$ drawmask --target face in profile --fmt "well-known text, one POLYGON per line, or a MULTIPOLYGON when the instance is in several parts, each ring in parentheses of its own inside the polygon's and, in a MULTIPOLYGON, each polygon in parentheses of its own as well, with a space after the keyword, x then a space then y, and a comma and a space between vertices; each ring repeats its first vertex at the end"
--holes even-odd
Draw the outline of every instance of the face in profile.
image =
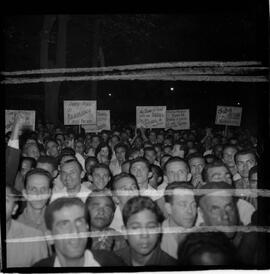
POLYGON ((146 256, 150 254, 155 248, 159 240, 160 233, 157 233, 161 231, 160 225, 157 220, 156 215, 151 211, 146 209, 135 214, 131 215, 127 222, 126 228, 128 232, 135 233, 130 235, 128 233, 127 238, 128 242, 133 252, 137 253, 139 255, 146 256), (156 233, 150 233, 155 231, 156 233))
POLYGON ((76 205, 72 205, 70 206, 61 208, 53 213, 53 218, 52 229, 50 232, 52 236, 56 236, 64 234, 71 234, 70 238, 60 239, 54 239, 54 243, 56 252, 58 256, 60 256, 66 260, 72 259, 76 259, 81 258, 84 254, 87 242, 87 237, 81 237, 80 233, 84 233, 88 231, 88 227, 85 218, 85 212, 83 207, 76 205))
POLYGON ((97 197, 92 197, 88 207, 89 216, 90 216, 91 229, 98 230, 102 230, 107 227, 109 226, 112 221, 114 214, 114 206, 113 201, 109 198, 105 196, 95 196, 97 197))

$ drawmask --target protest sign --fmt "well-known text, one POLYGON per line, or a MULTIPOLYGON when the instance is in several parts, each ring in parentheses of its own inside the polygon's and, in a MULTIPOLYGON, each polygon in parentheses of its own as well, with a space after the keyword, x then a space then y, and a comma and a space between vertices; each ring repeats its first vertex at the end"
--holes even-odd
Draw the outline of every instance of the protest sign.
POLYGON ((96 101, 64 101, 64 124, 67 125, 73 125, 92 124, 96 124, 96 101))
POLYGON ((143 127, 144 128, 165 128, 166 126, 166 106, 137 106, 136 109, 136 124, 137 128, 143 127))
POLYGON ((31 110, 5 110, 5 132, 11 131, 13 126, 14 121, 17 114, 18 113, 23 113, 25 117, 25 127, 24 125, 23 129, 28 129, 34 131, 35 129, 35 111, 31 110))
POLYGON ((170 128, 176 130, 185 130, 190 129, 190 120, 189 109, 180 109, 176 110, 167 110, 166 115, 166 128, 170 128))
POLYGON ((97 123, 94 125, 87 125, 89 124, 83 125, 83 127, 86 132, 96 132, 104 130, 110 130, 110 110, 97 110, 97 123))
POLYGON ((240 126, 241 122, 242 111, 242 107, 223 106, 217 106, 216 119, 215 124, 219 125, 234 126, 240 126))

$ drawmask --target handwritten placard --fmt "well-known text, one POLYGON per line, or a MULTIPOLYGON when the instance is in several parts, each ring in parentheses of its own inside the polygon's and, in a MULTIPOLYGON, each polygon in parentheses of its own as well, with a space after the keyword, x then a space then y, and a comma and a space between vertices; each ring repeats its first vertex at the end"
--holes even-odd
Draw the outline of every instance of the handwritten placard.
POLYGON ((94 125, 87 125, 89 124, 83 125, 83 127, 86 132, 98 132, 104 130, 109 130, 111 129, 110 122, 110 110, 97 110, 97 120, 96 118, 97 123, 94 125))
POLYGON ((170 128, 176 130, 185 130, 190 129, 190 120, 189 109, 179 109, 175 110, 167 110, 166 113, 166 128, 170 128))
POLYGON ((35 111, 31 110, 5 110, 5 132, 11 131, 14 123, 15 118, 17 114, 18 113, 22 113, 25 117, 25 127, 24 125, 23 129, 28 129, 34 131, 35 129, 35 111))
POLYGON ((92 124, 96 124, 96 101, 64 101, 64 124, 67 125, 73 125, 92 124))
POLYGON ((216 119, 215 124, 221 125, 236 126, 240 126, 241 122, 242 111, 242 107, 224 106, 217 106, 216 119))
POLYGON ((166 106, 137 106, 136 109, 136 124, 137 128, 141 127, 146 128, 165 128, 166 126, 166 106))

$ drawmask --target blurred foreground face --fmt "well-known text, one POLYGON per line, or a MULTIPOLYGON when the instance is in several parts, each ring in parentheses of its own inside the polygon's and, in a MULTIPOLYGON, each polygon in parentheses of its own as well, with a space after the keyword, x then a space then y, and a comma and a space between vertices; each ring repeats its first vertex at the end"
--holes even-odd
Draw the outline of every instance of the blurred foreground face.
POLYGON ((55 239, 54 242, 56 252, 58 257, 64 258, 64 260, 77 259, 84 256, 84 252, 86 247, 87 241, 87 237, 79 237, 80 233, 84 233, 88 231, 88 227, 85 218, 85 213, 84 208, 77 205, 71 205, 73 206, 64 207, 59 210, 54 212, 53 215, 52 231, 51 232, 52 235, 71 234, 70 238, 64 239, 55 239))
POLYGON ((221 190, 210 194, 206 195, 200 199, 200 208, 203 216, 204 224, 207 226, 233 226, 238 224, 238 214, 236 206, 232 196, 225 190, 221 190))

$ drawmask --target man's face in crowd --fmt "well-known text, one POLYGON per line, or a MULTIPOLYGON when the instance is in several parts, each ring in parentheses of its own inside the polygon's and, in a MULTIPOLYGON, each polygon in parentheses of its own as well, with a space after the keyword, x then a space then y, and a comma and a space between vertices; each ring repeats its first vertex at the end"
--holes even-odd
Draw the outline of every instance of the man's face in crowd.
POLYGON ((184 181, 186 182, 190 180, 191 176, 191 175, 188 171, 188 169, 185 163, 181 161, 175 161, 168 164, 167 163, 166 170, 166 175, 168 179, 168 183, 171 183, 175 181, 184 181))
POLYGON ((156 141, 156 133, 154 132, 150 132, 149 139, 151 143, 155 143, 156 141))
POLYGON ((148 180, 151 176, 150 171, 149 173, 149 169, 146 164, 147 163, 142 162, 135 162, 137 163, 133 163, 130 169, 130 173, 136 177, 139 187, 147 182, 148 184, 148 180))
POLYGON ((155 151, 150 150, 146 150, 145 153, 145 155, 144 155, 147 160, 148 160, 150 164, 154 164, 154 163, 156 159, 156 155, 155 151))
POLYGON ((27 156, 30 157, 34 158, 36 160, 40 157, 40 153, 38 147, 34 144, 30 144, 32 145, 29 145, 27 153, 27 156))
POLYGON ((32 169, 31 164, 32 163, 28 160, 23 160, 22 164, 21 165, 21 171, 20 171, 22 176, 25 177, 26 173, 32 169))
POLYGON ((118 147, 115 152, 116 157, 119 162, 121 163, 125 161, 126 155, 126 149, 123 147, 118 147))
POLYGON ((73 162, 65 163, 61 166, 60 177, 61 180, 68 190, 73 191, 80 188, 81 182, 81 178, 82 172, 79 167, 77 163, 75 161, 73 162))
POLYGON ((236 148, 230 147, 228 147, 224 149, 223 154, 223 159, 224 163, 225 163, 229 166, 235 166, 234 158, 234 154, 235 155, 237 151, 236 148))
POLYGON ((239 173, 242 178, 248 178, 249 170, 254 166, 257 164, 256 161, 256 160, 253 154, 242 154, 244 155, 239 155, 236 160, 236 163, 237 169, 239 173))
POLYGON ((100 139, 96 136, 92 138, 92 140, 91 144, 94 149, 96 149, 100 143, 100 139))
POLYGON ((107 197, 105 196, 97 196, 92 198, 88 206, 88 210, 90 218, 91 226, 91 228, 95 230, 95 229, 102 230, 109 226, 113 218, 114 214, 113 206, 113 201, 107 197))
POLYGON ((151 230, 157 231, 161 231, 160 225, 157 221, 156 215, 151 211, 147 209, 139 212, 133 215, 128 219, 127 223, 126 228, 128 232, 138 233, 139 234, 127 235, 127 239, 132 251, 139 255, 145 256, 149 255, 153 251, 157 244, 159 239, 159 233, 151 233, 151 230))
POLYGON ((85 218, 85 212, 83 207, 76 205, 72 205, 70 206, 61 208, 61 209, 53 213, 53 221, 51 234, 54 236, 71 233, 73 234, 70 238, 62 239, 54 239, 55 250, 57 255, 66 260, 73 259, 78 259, 84 256, 84 252, 86 248, 87 238, 83 237, 79 237, 80 233, 84 233, 88 231, 88 227, 85 218))
POLYGON ((207 172, 208 176, 208 181, 211 182, 222 182, 222 181, 227 183, 231 185, 232 185, 232 177, 230 171, 224 166, 218 166, 220 167, 215 167, 209 168, 207 172))
POLYGON ((229 192, 225 190, 220 190, 202 197, 200 201, 200 206, 205 226, 233 226, 238 224, 238 215, 236 206, 235 202, 229 192))
POLYGON ((83 155, 84 151, 84 146, 83 142, 79 141, 77 141, 75 145, 75 151, 80 154, 83 155))
POLYGON ((93 171, 92 177, 93 183, 96 187, 96 188, 101 190, 105 188, 109 182, 111 178, 109 173, 107 169, 103 168, 95 168, 93 171))
POLYGON ((44 175, 40 174, 34 174, 29 177, 28 178, 25 191, 24 189, 23 191, 24 197, 27 199, 28 203, 33 209, 37 209, 41 210, 45 207, 47 202, 50 197, 51 193, 49 178, 44 175))
POLYGON ((57 158, 56 157, 60 156, 59 155, 58 144, 53 141, 49 141, 47 144, 47 148, 46 151, 47 155, 57 158))
POLYGON ((116 144, 120 143, 119 142, 119 137, 117 136, 112 136, 111 140, 111 144, 113 148, 116 144))
POLYGON ((115 194, 117 198, 123 206, 130 198, 140 195, 139 194, 139 192, 138 187, 135 181, 131 178, 125 177, 127 178, 123 178, 119 179, 115 185, 115 194), (125 192, 127 193, 124 193, 125 192), (126 194, 128 195, 125 195, 126 194))
POLYGON ((197 157, 199 158, 194 158, 190 159, 189 164, 191 172, 192 175, 195 176, 201 174, 203 169, 205 165, 205 162, 204 158, 201 158, 197 157))
POLYGON ((99 153, 100 156, 106 158, 108 158, 109 154, 109 150, 108 147, 102 147, 99 153))
POLYGON ((176 225, 186 228, 190 228, 194 225, 197 214, 197 208, 193 192, 191 190, 183 189, 176 189, 174 190, 173 191, 173 196, 172 203, 166 203, 166 207, 169 214, 172 219, 176 225))

